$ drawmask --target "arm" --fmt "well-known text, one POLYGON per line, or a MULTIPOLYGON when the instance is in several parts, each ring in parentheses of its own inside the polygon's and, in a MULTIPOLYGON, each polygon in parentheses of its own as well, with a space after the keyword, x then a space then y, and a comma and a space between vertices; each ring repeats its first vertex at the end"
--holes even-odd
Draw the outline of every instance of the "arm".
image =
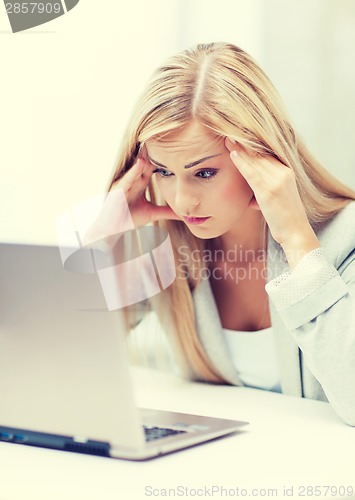
POLYGON ((301 350, 308 367, 321 384, 328 399, 341 418, 351 425, 355 425, 355 279, 354 244, 355 240, 354 217, 350 211, 348 224, 336 222, 328 236, 334 248, 340 248, 334 256, 335 267, 327 258, 320 246, 320 242, 309 222, 296 185, 294 172, 274 158, 257 156, 253 158, 242 148, 226 140, 226 147, 231 150, 231 158, 254 192, 255 201, 253 207, 261 210, 271 234, 284 250, 291 272, 283 275, 267 285, 267 291, 286 327, 290 331, 301 350), (346 242, 340 251, 342 234, 346 234, 346 242))
POLYGON ((350 425, 355 426, 355 251, 350 252, 337 269, 329 262, 323 249, 319 248, 310 252, 300 260, 292 273, 286 273, 266 284, 266 290, 280 316, 302 351, 305 360, 310 370, 320 383, 330 403, 341 418, 350 425))

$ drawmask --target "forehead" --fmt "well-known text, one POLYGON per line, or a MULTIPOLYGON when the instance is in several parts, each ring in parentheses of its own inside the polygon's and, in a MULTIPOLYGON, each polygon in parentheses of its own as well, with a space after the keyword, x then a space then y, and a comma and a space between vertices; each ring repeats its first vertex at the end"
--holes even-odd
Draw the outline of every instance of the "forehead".
POLYGON ((187 126, 168 134, 158 139, 154 138, 145 142, 149 156, 155 160, 163 162, 164 158, 178 157, 187 161, 192 161, 201 158, 201 157, 220 153, 224 151, 224 138, 214 133, 206 127, 197 122, 193 122, 187 126))

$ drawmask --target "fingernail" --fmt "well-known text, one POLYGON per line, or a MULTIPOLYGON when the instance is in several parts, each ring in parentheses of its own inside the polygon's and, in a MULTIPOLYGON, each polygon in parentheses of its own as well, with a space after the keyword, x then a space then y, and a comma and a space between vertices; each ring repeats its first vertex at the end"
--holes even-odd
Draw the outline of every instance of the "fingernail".
POLYGON ((229 154, 235 158, 239 157, 238 156, 238 154, 236 150, 234 150, 229 154))
POLYGON ((229 141, 235 144, 236 142, 236 140, 230 137, 228 137, 229 141))

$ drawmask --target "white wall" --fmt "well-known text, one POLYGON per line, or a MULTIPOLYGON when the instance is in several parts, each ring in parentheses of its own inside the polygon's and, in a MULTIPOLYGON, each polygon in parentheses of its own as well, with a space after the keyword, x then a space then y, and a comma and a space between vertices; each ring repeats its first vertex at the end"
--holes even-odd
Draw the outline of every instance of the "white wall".
POLYGON ((257 57, 261 52, 263 15, 262 4, 264 0, 178 0, 178 4, 180 9, 179 22, 179 45, 184 48, 200 43, 218 41, 230 42, 235 44, 257 57))
POLYGON ((115 0, 81 0, 77 7, 64 16, 29 31, 12 34, 5 13, 0 9, 1 90, 0 95, 1 122, 0 173, 0 240, 56 242, 56 219, 59 214, 79 201, 92 196, 105 189, 114 165, 119 141, 133 103, 154 68, 166 57, 177 49, 175 21, 176 17, 176 2, 161 0, 127 2, 124 6, 115 0))
POLYGON ((263 4, 263 38, 261 58, 263 66, 276 85, 283 97, 294 123, 309 147, 326 168, 344 182, 355 188, 355 72, 354 58, 355 38, 355 2, 351 0, 269 0, 263 4))

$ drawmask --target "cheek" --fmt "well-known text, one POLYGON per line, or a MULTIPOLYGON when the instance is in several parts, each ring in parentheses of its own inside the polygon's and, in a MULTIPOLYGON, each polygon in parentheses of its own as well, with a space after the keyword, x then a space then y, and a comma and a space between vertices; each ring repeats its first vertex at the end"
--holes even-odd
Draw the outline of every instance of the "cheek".
POLYGON ((156 184, 160 193, 165 201, 169 203, 169 200, 171 200, 173 195, 172 191, 171 186, 169 188, 169 183, 165 182, 164 183, 164 179, 157 179, 156 184))

